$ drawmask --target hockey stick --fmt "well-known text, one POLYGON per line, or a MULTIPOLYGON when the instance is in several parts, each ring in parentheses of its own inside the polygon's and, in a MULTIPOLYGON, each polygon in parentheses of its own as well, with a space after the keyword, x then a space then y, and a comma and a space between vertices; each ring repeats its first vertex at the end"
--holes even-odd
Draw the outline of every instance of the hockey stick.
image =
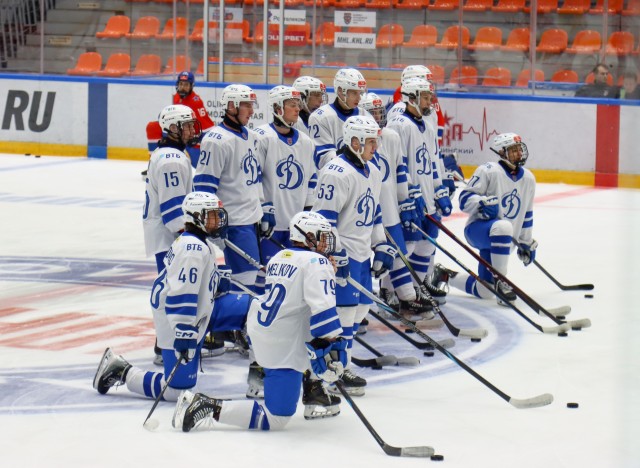
POLYGON ((488 334, 487 330, 478 328, 476 329, 461 329, 455 326, 449 321, 440 308, 436 300, 432 297, 403 253, 385 226, 383 228, 386 236, 390 243, 395 247, 400 258, 407 268, 415 282, 429 300, 433 308, 443 321, 448 330, 455 336, 459 336, 473 338, 485 338, 488 334))
POLYGON ((362 368, 381 368, 385 366, 394 366, 398 364, 398 361, 396 357, 392 355, 382 355, 375 358, 365 359, 361 359, 354 356, 351 357, 351 361, 358 366, 362 368))
MULTIPOLYGON (((586 284, 564 285, 562 284, 545 269, 538 261, 534 259, 532 263, 537 267, 557 286, 563 291, 572 290, 594 290, 594 284, 586 284)), ((518 247, 521 247, 521 244, 514 238, 512 238, 513 243, 518 247)))
POLYGON ((181 355, 178 359, 169 376, 160 392, 156 398, 153 405, 144 422, 143 427, 149 431, 153 431, 158 428, 160 422, 156 419, 150 419, 156 408, 158 404, 162 398, 166 390, 170 384, 179 366, 182 362, 185 357, 181 355))
POLYGON ((369 422, 365 416, 345 389, 342 382, 339 380, 335 382, 336 386, 352 408, 358 417, 385 453, 390 456, 403 457, 420 457, 422 458, 429 457, 435 453, 434 448, 427 446, 399 447, 391 446, 384 441, 369 422))
POLYGON ((417 358, 413 357, 400 357, 398 358, 394 356, 385 356, 359 336, 356 335, 354 338, 356 341, 380 359, 386 357, 394 357, 395 361, 394 365, 401 366, 417 366, 420 362, 417 358))
POLYGON ((540 325, 532 320, 525 314, 512 302, 507 300, 505 296, 496 288, 478 275, 464 264, 444 247, 439 244, 418 227, 414 225, 415 228, 430 242, 442 251, 464 270, 468 274, 490 291, 500 298, 504 304, 513 310, 535 328, 544 333, 557 333, 569 331, 570 325, 568 324, 563 324, 550 327, 540 325))
MULTIPOLYGON (((503 399, 516 408, 521 409, 545 406, 553 402, 553 396, 548 393, 542 394, 531 398, 523 399, 517 399, 512 397, 500 390, 458 358, 451 353, 413 324, 413 323, 401 316, 400 320, 422 338, 432 344, 435 348, 457 364, 498 395, 503 399)), ((353 287, 357 289, 363 294, 368 296, 370 294, 368 290, 350 277, 347 280, 353 287)))
MULTIPOLYGON (((423 350, 433 350, 433 346, 429 343, 421 342, 415 340, 409 336, 390 322, 380 315, 372 310, 370 310, 369 313, 371 315, 401 337, 418 349, 423 350)), ((449 338, 438 342, 442 347, 446 348, 450 348, 455 346, 455 341, 449 338)), ((389 313, 394 313, 393 309, 389 310, 390 309, 385 308, 389 313)))
MULTIPOLYGON (((590 327, 591 323, 590 319, 582 319, 566 322, 558 319, 557 316, 566 316, 571 310, 569 306, 564 306, 553 310, 548 310, 543 307, 518 287, 504 275, 498 271, 489 263, 463 242, 445 226, 439 221, 430 215, 425 215, 453 240, 488 269, 496 278, 508 284, 519 297, 533 310, 540 315, 545 315, 559 325, 567 322, 573 329, 578 329, 590 327)), ((428 235, 421 230, 423 235, 428 235)))

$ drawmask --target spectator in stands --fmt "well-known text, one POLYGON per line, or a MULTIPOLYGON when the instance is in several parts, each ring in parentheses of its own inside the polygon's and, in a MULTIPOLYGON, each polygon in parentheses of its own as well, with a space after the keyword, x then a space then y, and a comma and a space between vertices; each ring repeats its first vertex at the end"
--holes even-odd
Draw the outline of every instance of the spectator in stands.
POLYGON ((640 100, 640 88, 638 85, 638 78, 636 72, 625 72, 623 75, 623 82, 622 86, 619 91, 620 95, 620 99, 627 99, 640 100))
POLYGON ((587 84, 578 89, 575 94, 576 97, 592 97, 596 98, 600 97, 607 98, 618 98, 619 93, 617 88, 607 85, 607 79, 609 74, 609 70, 607 65, 603 63, 598 63, 592 71, 594 78, 593 83, 587 84))

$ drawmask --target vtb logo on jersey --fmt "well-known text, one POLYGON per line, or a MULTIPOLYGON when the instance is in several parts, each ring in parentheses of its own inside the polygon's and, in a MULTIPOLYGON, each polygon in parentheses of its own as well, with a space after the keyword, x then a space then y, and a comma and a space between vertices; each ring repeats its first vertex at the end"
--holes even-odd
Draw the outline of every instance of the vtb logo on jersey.
POLYGON ((279 178, 280 176, 280 182, 277 186, 281 189, 293 190, 297 188, 302 184, 304 175, 303 169, 297 161, 296 162, 292 153, 285 159, 278 161, 276 168, 276 173, 279 178))
POLYGON ((356 204, 356 210, 358 214, 362 215, 361 219, 356 221, 356 226, 361 227, 365 227, 372 226, 374 221, 376 203, 370 188, 368 188, 365 194, 361 196, 358 200, 356 204))
POLYGON ((426 143, 423 143, 422 146, 417 148, 415 155, 415 160, 418 168, 416 173, 423 175, 430 175, 432 172, 432 168, 431 159, 426 146, 426 143))
POLYGON ((519 195, 517 189, 513 189, 510 193, 506 194, 502 197, 501 204, 503 214, 505 218, 510 219, 515 219, 518 215, 520 211, 521 205, 521 200, 519 195))
POLYGON ((261 172, 259 164, 257 160, 254 156, 252 150, 248 150, 247 154, 246 154, 242 160, 242 168, 244 172, 247 176, 246 185, 250 186, 256 184, 260 181, 260 172, 261 172))

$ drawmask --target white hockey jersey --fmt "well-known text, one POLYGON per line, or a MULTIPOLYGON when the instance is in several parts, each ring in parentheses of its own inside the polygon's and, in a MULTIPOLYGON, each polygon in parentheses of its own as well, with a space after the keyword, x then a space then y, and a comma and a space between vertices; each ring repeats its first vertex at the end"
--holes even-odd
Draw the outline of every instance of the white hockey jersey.
POLYGON ((535 194, 535 177, 528 169, 521 167, 517 172, 516 176, 512 176, 499 162, 492 161, 478 167, 469 181, 467 186, 459 195, 460 209, 470 215, 467 221, 467 225, 482 218, 479 214, 479 201, 485 197, 497 196, 499 200, 499 210, 498 219, 504 219, 510 221, 513 226, 513 237, 522 243, 529 245, 532 241, 533 211, 533 201, 535 194))
POLYGON ((380 204, 382 212, 382 221, 384 226, 392 226, 397 225, 400 221, 398 210, 399 202, 406 200, 408 197, 407 171, 406 162, 401 149, 401 144, 399 135, 395 131, 384 127, 381 132, 381 136, 378 139, 378 147, 376 155, 372 161, 380 171, 381 175, 382 185, 380 199, 380 204))
POLYGON ((380 205, 380 197, 382 181, 380 171, 370 162, 366 163, 365 169, 356 168, 344 154, 331 161, 320 171, 316 199, 312 209, 323 215, 331 224, 337 228, 341 247, 346 249, 348 256, 362 263, 371 257, 373 246, 386 240, 382 224, 382 215, 380 205))
POLYGON ((205 134, 200 145, 200 156, 194 179, 194 190, 214 193, 219 197, 228 213, 230 226, 248 225, 258 222, 262 217, 262 208, 263 196, 261 182, 261 168, 256 155, 258 141, 255 132, 243 126, 242 135, 231 130, 222 123, 205 134))
POLYGON ((435 213, 436 209, 434 198, 435 189, 442 185, 441 173, 439 169, 438 155, 433 153, 434 143, 437 147, 437 136, 429 124, 424 119, 417 121, 406 113, 394 117, 388 121, 387 127, 399 133, 403 153, 406 158, 410 183, 419 185, 429 214, 435 213))
POLYGON ((331 338, 339 336, 342 332, 336 309, 335 288, 335 274, 329 260, 318 253, 296 248, 279 251, 269 262, 266 268, 266 294, 253 301, 247 317, 247 330, 258 363, 265 368, 288 368, 303 372, 309 367, 309 360, 305 343, 316 337, 331 338))
POLYGON ((370 116, 369 112, 363 109, 358 107, 347 115, 339 110, 334 103, 324 105, 317 109, 310 115, 308 124, 310 137, 314 140, 316 147, 314 158, 315 163, 318 170, 323 168, 330 160, 336 157, 336 151, 342 147, 343 143, 343 124, 351 116, 365 115, 370 116))
POLYGON ((154 282, 150 300, 152 308, 157 337, 158 346, 163 349, 172 349, 175 337, 175 326, 180 323, 199 327, 199 340, 205 336, 212 311, 214 299, 219 280, 216 264, 216 254, 212 243, 203 241, 191 233, 185 232, 173 243, 165 258, 165 267, 154 282))
POLYGON ((145 201, 143 209, 143 225, 146 255, 151 256, 157 253, 167 251, 180 232, 184 227, 182 204, 185 196, 192 191, 192 178, 191 159, 182 151, 169 147, 162 147, 155 150, 151 155, 146 178, 145 201))
POLYGON ((303 210, 305 206, 311 206, 314 200, 317 177, 313 157, 315 146, 312 140, 304 133, 294 129, 292 136, 285 136, 278 133, 273 124, 266 124, 254 129, 258 136, 258 148, 256 152, 259 163, 262 170, 262 183, 265 201, 274 203, 276 224, 275 230, 285 231, 289 229, 289 221, 297 213, 303 210))

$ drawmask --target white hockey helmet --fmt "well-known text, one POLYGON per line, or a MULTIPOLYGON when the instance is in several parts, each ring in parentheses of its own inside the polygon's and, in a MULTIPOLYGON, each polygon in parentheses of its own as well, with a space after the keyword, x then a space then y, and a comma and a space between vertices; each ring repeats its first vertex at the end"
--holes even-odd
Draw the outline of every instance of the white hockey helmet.
POLYGON ((425 78, 419 77, 408 78, 408 79, 402 83, 401 88, 402 100, 408 105, 412 106, 422 115, 428 115, 431 111, 432 107, 430 105, 424 112, 420 106, 420 98, 423 93, 428 93, 435 96, 435 88, 433 84, 425 78))
POLYGON ((504 133, 496 136, 493 141, 491 149, 500 156, 500 158, 514 168, 517 167, 524 166, 529 156, 527 145, 522 142, 522 138, 517 134, 513 133, 504 133))
POLYGON ((366 92, 367 86, 364 76, 357 70, 353 68, 342 68, 336 74, 334 80, 334 91, 337 95, 339 88, 343 90, 345 94, 349 90, 355 90, 360 92, 361 94, 366 92))
POLYGON ((275 119, 279 121, 287 127, 291 128, 295 123, 286 122, 283 117, 284 109, 284 102, 291 99, 297 100, 301 106, 301 93, 296 89, 294 87, 282 85, 278 85, 270 90, 268 96, 269 109, 275 119), (276 104, 280 109, 276 109, 276 104))
POLYGON ((186 195, 182 204, 182 208, 185 223, 189 223, 194 225, 200 230, 212 237, 218 237, 227 226, 228 222, 228 216, 226 211, 223 207, 222 201, 214 194, 196 191, 186 195), (207 231, 207 226, 209 219, 212 215, 216 217, 216 223, 214 227, 207 231))
POLYGON ((372 92, 369 92, 364 95, 359 103, 359 107, 360 107, 368 111, 374 118, 378 123, 381 128, 386 126, 386 108, 381 98, 377 94, 372 92))
POLYGON ((325 84, 317 78, 310 76, 300 76, 293 82, 292 86, 301 93, 301 97, 304 109, 308 112, 310 112, 307 106, 307 100, 311 92, 321 93, 322 97, 321 105, 327 104, 328 98, 325 84))
POLYGON ((410 78, 420 77, 432 82, 433 76, 431 70, 427 67, 423 65, 410 65, 405 67, 401 75, 401 83, 410 78))
POLYGON ((355 154, 360 157, 364 151, 365 140, 372 138, 378 138, 381 131, 379 125, 372 117, 366 116, 350 116, 345 122, 343 126, 343 141, 351 150, 355 154), (360 149, 358 152, 351 146, 353 137, 357 138, 360 143, 360 149))
POLYGON ((223 89, 221 97, 221 103, 225 112, 228 108, 228 104, 232 101, 237 109, 239 107, 241 102, 249 102, 253 103, 254 107, 258 107, 257 94, 248 86, 240 84, 231 84, 223 89))
POLYGON ((299 242, 308 246, 308 242, 314 245, 314 251, 324 255, 330 255, 335 251, 336 245, 336 237, 328 220, 319 213, 311 211, 304 211, 296 214, 292 217, 289 226, 291 242, 299 242))
POLYGON ((176 104, 167 106, 161 111, 158 118, 158 122, 161 128, 162 132, 177 140, 182 140, 183 128, 184 124, 191 122, 194 123, 195 137, 186 144, 192 144, 199 139, 199 135, 201 132, 201 126, 194 111, 187 106, 176 104), (175 132, 170 129, 173 124, 177 127, 177 131, 175 132))

